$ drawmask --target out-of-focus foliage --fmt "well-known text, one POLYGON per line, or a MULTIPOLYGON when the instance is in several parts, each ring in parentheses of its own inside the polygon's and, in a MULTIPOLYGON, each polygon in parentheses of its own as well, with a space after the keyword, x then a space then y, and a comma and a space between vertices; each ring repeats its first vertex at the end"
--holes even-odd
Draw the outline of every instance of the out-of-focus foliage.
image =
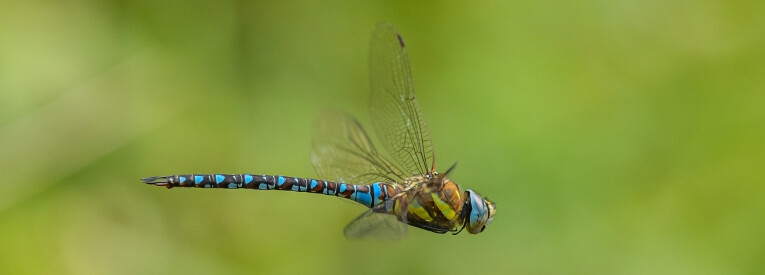
POLYGON ((0 11, 0 264, 1 274, 117 274, 388 273, 647 274, 758 273, 765 269, 765 199, 765 53, 765 1, 513 1, 475 2, 359 1, 321 3, 314 1, 2 1, 0 11), (497 203, 498 213, 492 225, 481 235, 438 235, 413 228, 407 240, 392 243, 345 240, 341 228, 365 208, 339 199, 298 193, 184 189, 165 190, 140 184, 141 177, 188 173, 255 173, 315 177, 309 158, 311 124, 315 113, 324 108, 344 109, 369 125, 367 55, 370 30, 381 20, 397 25, 407 42, 419 100, 434 141, 438 169, 461 162, 451 177, 462 186, 477 190, 497 203))

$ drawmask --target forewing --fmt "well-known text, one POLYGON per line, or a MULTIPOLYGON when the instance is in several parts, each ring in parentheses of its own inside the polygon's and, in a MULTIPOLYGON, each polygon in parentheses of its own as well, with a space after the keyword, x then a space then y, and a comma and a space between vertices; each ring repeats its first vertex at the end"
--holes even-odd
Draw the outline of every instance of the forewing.
POLYGON ((323 179, 354 184, 369 184, 377 182, 385 182, 393 184, 402 182, 405 177, 400 169, 380 155, 371 142, 367 134, 357 120, 344 113, 336 111, 327 111, 318 115, 313 127, 311 160, 318 175, 323 179))
POLYGON ((416 174, 425 175, 434 172, 434 155, 432 141, 428 130, 424 121, 415 96, 406 48, 402 38, 396 29, 391 24, 379 24, 373 32, 370 47, 371 101, 371 114, 374 128, 384 147, 399 166, 410 176, 416 174))
POLYGON ((405 222, 405 215, 402 222, 394 215, 386 213, 385 209, 396 201, 389 200, 374 207, 366 211, 361 215, 349 223, 344 229, 344 235, 348 238, 370 238, 388 240, 393 240, 400 239, 406 236, 408 226, 405 222))

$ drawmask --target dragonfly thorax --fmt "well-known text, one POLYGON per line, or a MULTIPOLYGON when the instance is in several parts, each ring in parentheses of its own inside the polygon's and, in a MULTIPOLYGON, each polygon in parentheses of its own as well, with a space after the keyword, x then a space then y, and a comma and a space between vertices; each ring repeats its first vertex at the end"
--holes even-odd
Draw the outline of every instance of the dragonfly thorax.
POLYGON ((431 176, 416 176, 405 180, 410 183, 413 199, 408 206, 407 221, 411 225, 439 233, 451 232, 455 234, 461 231, 460 227, 467 228, 469 233, 474 234, 482 232, 493 219, 495 211, 495 204, 482 197, 476 192, 470 189, 464 190, 443 174, 435 173, 431 176))

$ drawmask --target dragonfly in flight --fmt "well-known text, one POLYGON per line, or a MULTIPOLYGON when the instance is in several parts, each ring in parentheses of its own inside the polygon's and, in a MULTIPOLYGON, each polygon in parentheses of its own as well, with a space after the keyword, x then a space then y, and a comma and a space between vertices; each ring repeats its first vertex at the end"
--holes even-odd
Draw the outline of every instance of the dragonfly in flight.
POLYGON ((371 100, 370 109, 373 127, 387 154, 381 154, 371 142, 367 133, 356 119, 342 112, 328 111, 319 115, 313 127, 311 161, 320 179, 315 179, 270 175, 240 174, 190 174, 143 178, 144 183, 170 188, 177 187, 276 190, 316 193, 350 199, 369 208, 345 227, 344 235, 349 238, 371 237, 384 238, 398 238, 406 236, 408 225, 438 233, 458 233, 466 228, 469 233, 476 234, 481 232, 492 222, 496 209, 495 204, 471 189, 462 189, 447 177, 454 165, 444 173, 436 172, 433 144, 415 96, 406 46, 402 37, 392 25, 383 23, 376 26, 373 32, 370 47, 371 100))

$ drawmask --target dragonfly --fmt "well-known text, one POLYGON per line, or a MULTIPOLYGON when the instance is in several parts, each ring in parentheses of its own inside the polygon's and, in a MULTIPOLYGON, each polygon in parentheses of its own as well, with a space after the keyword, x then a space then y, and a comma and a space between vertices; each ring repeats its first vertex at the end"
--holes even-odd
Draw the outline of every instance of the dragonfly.
POLYGON ((368 237, 386 239, 396 239, 406 236, 410 226, 441 234, 449 232, 455 235, 465 229, 472 234, 481 233, 492 221, 496 211, 495 204, 471 189, 463 189, 447 177, 456 164, 451 166, 445 173, 436 173, 434 146, 415 96, 406 46, 401 35, 391 24, 381 23, 374 28, 371 39, 369 59, 371 87, 370 110, 374 130, 387 155, 376 149, 360 122, 348 114, 338 111, 325 111, 319 115, 313 125, 312 138, 311 161, 320 179, 301 178, 275 175, 233 174, 190 174, 142 178, 143 183, 169 188, 178 187, 274 190, 282 190, 322 194, 349 199, 369 208, 343 228, 346 238, 368 237))

